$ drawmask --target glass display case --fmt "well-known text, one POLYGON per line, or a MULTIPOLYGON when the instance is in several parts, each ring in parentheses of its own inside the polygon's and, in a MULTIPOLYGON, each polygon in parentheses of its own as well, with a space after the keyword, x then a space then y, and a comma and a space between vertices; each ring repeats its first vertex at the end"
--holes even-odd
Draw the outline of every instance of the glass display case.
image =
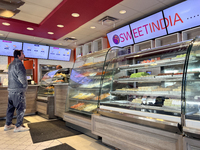
MULTIPOLYGON (((181 132, 182 116, 183 112, 182 107, 183 81, 183 75, 185 70, 187 49, 191 41, 186 41, 177 43, 141 51, 134 53, 121 56, 122 55, 111 55, 111 54, 120 52, 124 49, 114 47, 109 50, 106 58, 103 72, 106 73, 102 76, 101 85, 107 83, 106 77, 109 76, 111 80, 109 85, 106 87, 110 90, 106 92, 110 95, 102 101, 99 98, 99 107, 98 112, 102 115, 137 123, 138 124, 160 128, 166 130, 166 125, 175 127, 176 128, 175 132, 181 132), (152 125, 155 123, 159 123, 161 125, 152 125)), ((191 115, 195 118, 197 113, 199 112, 199 105, 189 105, 187 103, 186 112, 186 116, 191 115)), ((187 72, 187 77, 188 81, 199 77, 199 73, 198 69, 189 69, 187 72)), ((189 64, 195 64, 199 62, 198 54, 192 51, 189 58, 189 64)), ((190 85, 190 91, 197 90, 197 81, 195 86, 190 85)), ((105 90, 104 86, 101 86, 100 95, 105 94, 105 90)), ((196 100, 198 100, 198 96, 195 96, 196 100)), ((185 88, 189 90, 189 86, 185 88)), ((170 126, 169 130, 171 130, 170 126)))
POLYGON ((186 58, 187 59, 187 63, 185 69, 184 79, 183 96, 183 113, 184 115, 182 119, 184 124, 183 131, 187 133, 187 135, 200 139, 200 87, 199 89, 200 81, 200 37, 196 37, 192 42, 189 48, 188 49, 188 54, 186 58), (194 56, 196 59, 196 61, 193 60, 194 56), (191 74, 192 71, 192 76, 191 74))
MULTIPOLYGON (((68 106, 68 110, 82 114, 90 115, 96 112, 99 97, 100 83, 102 74, 105 74, 105 72, 102 72, 103 67, 105 58, 105 55, 108 49, 104 49, 106 50, 99 51, 95 53, 89 54, 89 55, 77 58, 76 62, 74 64, 72 71, 71 70, 70 80, 68 92, 68 98, 67 102, 68 106)), ((109 85, 111 81, 110 78, 112 76, 105 76, 106 80, 103 86, 104 88, 104 95, 101 96, 102 99, 106 98, 109 94, 109 88, 107 88, 107 85, 109 85)))
POLYGON ((38 91, 38 96, 50 96, 54 95, 54 84, 57 84, 68 83, 69 77, 69 72, 70 72, 69 68, 63 68, 65 69, 61 69, 47 72, 43 77, 40 83, 40 85, 38 91))

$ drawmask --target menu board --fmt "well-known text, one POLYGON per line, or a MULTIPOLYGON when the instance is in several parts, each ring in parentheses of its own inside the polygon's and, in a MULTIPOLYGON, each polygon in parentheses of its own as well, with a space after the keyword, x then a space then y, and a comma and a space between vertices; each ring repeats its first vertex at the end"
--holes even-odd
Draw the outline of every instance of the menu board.
POLYGON ((67 49, 55 47, 50 47, 49 55, 48 59, 57 60, 66 61, 70 61, 71 51, 71 49, 67 49))
POLYGON ((47 59, 48 55, 49 46, 40 45, 28 43, 23 43, 23 51, 25 55, 25 57, 35 58, 42 59, 47 59))
POLYGON ((172 33, 197 26, 199 26, 200 24, 200 11, 199 7, 200 5, 200 1, 198 0, 188 0, 190 1, 186 1, 171 7, 164 10, 163 10, 166 22, 167 29, 169 34, 172 33))
POLYGON ((111 47, 116 46, 122 47, 127 46, 133 44, 134 44, 134 43, 130 29, 129 25, 125 26, 109 33, 107 33, 107 38, 108 36, 109 43, 111 47))
POLYGON ((167 35, 166 28, 165 26, 162 12, 159 12, 155 14, 130 24, 131 30, 135 43, 137 43, 151 39, 166 35, 167 35))
POLYGON ((0 40, 0 55, 9 56, 15 56, 13 54, 14 50, 22 50, 22 43, 21 42, 17 42, 4 40, 0 40))

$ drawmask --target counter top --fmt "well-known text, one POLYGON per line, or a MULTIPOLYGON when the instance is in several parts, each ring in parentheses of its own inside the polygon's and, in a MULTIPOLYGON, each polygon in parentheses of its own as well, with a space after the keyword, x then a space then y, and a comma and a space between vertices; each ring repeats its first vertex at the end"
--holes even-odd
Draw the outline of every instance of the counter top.
POLYGON ((59 86, 62 85, 69 85, 69 83, 64 83, 60 84, 53 84, 54 86, 59 85, 59 86))
MULTIPOLYGON (((0 89, 8 88, 8 86, 6 86, 0 85, 0 89)), ((28 87, 36 87, 40 85, 38 85, 28 85, 28 87)))

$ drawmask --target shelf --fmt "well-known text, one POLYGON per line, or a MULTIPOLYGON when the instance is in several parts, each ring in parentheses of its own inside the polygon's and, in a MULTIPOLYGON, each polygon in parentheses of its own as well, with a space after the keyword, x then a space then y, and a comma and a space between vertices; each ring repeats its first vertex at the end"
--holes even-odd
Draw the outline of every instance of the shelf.
POLYGON ((153 110, 157 110, 176 113, 181 113, 181 105, 180 108, 176 108, 163 106, 162 107, 156 106, 143 105, 136 103, 131 102, 124 100, 124 104, 123 102, 122 104, 123 100, 120 100, 119 102, 115 100, 116 101, 111 102, 113 101, 109 102, 105 102, 101 103, 101 105, 105 104, 105 105, 107 104, 112 105, 116 105, 116 104, 121 106, 125 106, 135 108, 144 109, 153 110))
MULTIPOLYGON (((184 64, 185 60, 185 57, 181 57, 183 58, 178 58, 163 60, 158 61, 150 63, 138 64, 131 65, 125 66, 118 67, 121 69, 138 69, 151 68, 163 66, 177 65, 184 64)), ((198 61, 197 59, 200 59, 196 57, 190 57, 190 63, 194 63, 198 61)))
POLYGON ((98 100, 91 100, 79 99, 73 98, 69 98, 70 101, 81 101, 90 103, 94 103, 97 104, 98 102, 98 100))
POLYGON ((153 82, 168 81, 182 81, 182 75, 173 75, 175 76, 169 75, 165 75, 167 76, 155 76, 147 77, 131 78, 124 78, 116 80, 114 80, 115 82, 122 83, 137 82, 153 82))
POLYGON ((69 108, 70 112, 71 111, 77 112, 82 114, 91 115, 92 113, 84 111, 77 110, 75 109, 69 108))
POLYGON ((111 94, 118 95, 134 95, 149 96, 153 96, 155 97, 160 96, 174 98, 179 98, 180 100, 181 96, 181 92, 177 91, 178 92, 172 91, 156 91, 150 92, 152 91, 145 91, 147 92, 143 91, 125 91, 120 90, 116 91, 110 92, 111 94))
MULTIPOLYGON (((99 90, 101 88, 97 87, 98 88, 93 87, 95 88, 76 88, 74 89, 85 90, 99 90)), ((101 90, 105 91, 108 91, 110 89, 108 88, 105 88, 101 90)))
POLYGON ((86 66, 84 66, 77 68, 73 68, 77 70, 80 69, 97 69, 98 66, 98 68, 102 67, 103 69, 104 62, 102 62, 100 63, 94 64, 86 66))

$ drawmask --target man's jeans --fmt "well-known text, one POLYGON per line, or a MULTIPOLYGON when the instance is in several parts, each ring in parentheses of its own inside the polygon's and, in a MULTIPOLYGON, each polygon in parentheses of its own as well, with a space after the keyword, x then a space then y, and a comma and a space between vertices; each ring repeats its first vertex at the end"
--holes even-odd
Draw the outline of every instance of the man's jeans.
POLYGON ((26 106, 25 93, 21 92, 22 93, 9 91, 8 96, 8 105, 6 119, 6 125, 8 125, 9 126, 12 122, 12 120, 15 109, 16 107, 17 119, 17 123, 15 124, 17 128, 23 124, 23 119, 26 108, 26 106))

